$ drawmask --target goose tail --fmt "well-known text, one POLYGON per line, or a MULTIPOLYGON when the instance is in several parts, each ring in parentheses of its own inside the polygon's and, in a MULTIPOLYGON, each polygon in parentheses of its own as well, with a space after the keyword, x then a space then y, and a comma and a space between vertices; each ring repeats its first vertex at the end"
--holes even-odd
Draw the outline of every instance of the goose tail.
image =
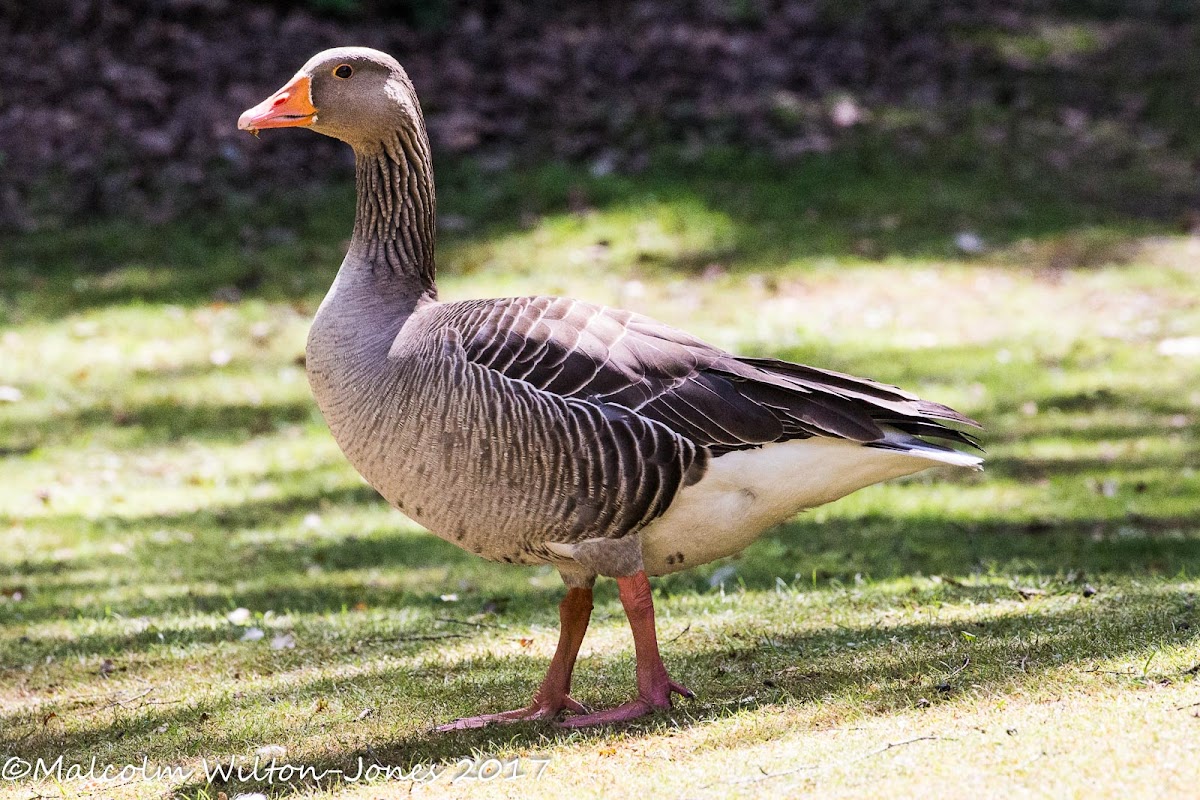
MULTIPOLYGON (((883 439, 868 443, 864 446, 899 452, 915 457, 949 465, 982 471, 983 457, 929 442, 891 426, 884 426, 885 435, 883 439)), ((979 446, 971 441, 972 446, 979 446)))

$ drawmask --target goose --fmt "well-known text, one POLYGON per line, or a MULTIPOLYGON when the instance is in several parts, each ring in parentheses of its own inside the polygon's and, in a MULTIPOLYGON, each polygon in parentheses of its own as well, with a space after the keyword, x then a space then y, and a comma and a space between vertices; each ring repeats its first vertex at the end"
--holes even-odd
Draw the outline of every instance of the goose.
POLYGON ((528 706, 451 721, 440 730, 475 728, 498 722, 546 720, 572 728, 621 722, 671 707, 672 695, 695 696, 668 673, 659 651, 649 579, 736 554, 776 523, 872 484, 941 465, 978 469, 983 459, 927 439, 977 447, 974 437, 950 425, 980 426, 951 408, 871 380, 770 358, 742 358, 638 313, 561 297, 537 296, 440 302, 435 283, 435 194, 429 141, 413 84, 397 60, 372 48, 344 47, 318 52, 280 89, 239 117, 242 131, 300 126, 343 141, 355 152, 357 194, 355 220, 347 253, 310 327, 305 365, 316 402, 346 459, 387 502, 436 535, 488 560, 556 567, 567 589, 560 605, 560 636, 546 676, 528 706), (591 615, 596 576, 613 577, 632 633, 636 664, 636 694, 628 703, 593 712, 570 696, 572 673, 591 615))

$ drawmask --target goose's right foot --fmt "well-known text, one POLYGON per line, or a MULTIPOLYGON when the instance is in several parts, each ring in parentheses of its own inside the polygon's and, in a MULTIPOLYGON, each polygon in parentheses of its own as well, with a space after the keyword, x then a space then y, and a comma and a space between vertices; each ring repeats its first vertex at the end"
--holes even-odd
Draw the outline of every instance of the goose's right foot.
POLYGON ((651 588, 644 570, 630 576, 617 578, 620 597, 631 626, 635 648, 638 697, 618 707, 594 713, 574 716, 561 723, 563 727, 577 728, 626 722, 654 712, 671 708, 671 695, 677 694, 690 698, 695 696, 693 692, 670 678, 662 661, 657 642, 651 588))
POLYGON ((444 732, 482 728, 492 724, 498 724, 528 721, 553 720, 564 710, 575 714, 584 715, 588 714, 588 709, 564 693, 560 697, 540 699, 536 696, 530 705, 520 709, 459 719, 437 727, 437 732, 444 732))

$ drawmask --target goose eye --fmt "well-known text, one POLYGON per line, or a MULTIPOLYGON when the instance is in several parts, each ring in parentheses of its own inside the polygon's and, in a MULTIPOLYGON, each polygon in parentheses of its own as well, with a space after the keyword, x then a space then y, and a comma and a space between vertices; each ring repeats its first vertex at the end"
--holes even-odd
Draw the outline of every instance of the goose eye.
POLYGON ((353 68, 347 64, 341 64, 333 70, 333 75, 341 79, 349 79, 353 74, 353 68))

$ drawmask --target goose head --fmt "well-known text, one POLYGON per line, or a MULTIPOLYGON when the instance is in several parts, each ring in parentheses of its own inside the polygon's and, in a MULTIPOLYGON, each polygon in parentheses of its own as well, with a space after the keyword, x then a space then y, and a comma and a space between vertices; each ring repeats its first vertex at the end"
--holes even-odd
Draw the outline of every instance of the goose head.
POLYGON ((287 84, 257 105, 244 112, 238 120, 238 128, 254 133, 266 128, 304 127, 346 142, 357 150, 370 149, 396 132, 423 132, 423 120, 411 81, 399 63, 386 53, 363 47, 342 47, 326 50, 312 57, 287 84))

